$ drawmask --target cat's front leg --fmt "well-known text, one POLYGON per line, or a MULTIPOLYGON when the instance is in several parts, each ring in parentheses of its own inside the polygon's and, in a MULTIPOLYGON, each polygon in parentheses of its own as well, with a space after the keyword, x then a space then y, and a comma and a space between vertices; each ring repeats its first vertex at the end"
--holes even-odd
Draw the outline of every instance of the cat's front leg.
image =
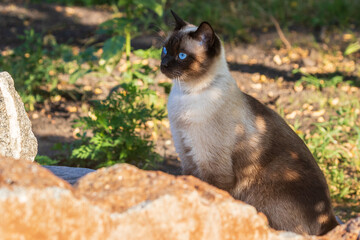
POLYGON ((200 163, 199 170, 200 179, 223 190, 229 191, 235 186, 236 180, 232 167, 232 164, 227 162, 223 162, 221 165, 221 161, 206 161, 208 162, 203 163, 205 162, 200 163))
POLYGON ((171 127, 172 137, 173 138, 175 147, 180 159, 181 163, 182 171, 182 175, 191 175, 200 178, 198 168, 194 161, 193 157, 191 154, 191 148, 185 145, 184 140, 182 136, 181 131, 178 131, 179 128, 177 126, 175 127, 171 127))
POLYGON ((182 169, 182 174, 185 175, 190 175, 194 176, 198 178, 200 178, 199 170, 192 157, 184 154, 179 154, 183 156, 181 157, 180 157, 182 169))

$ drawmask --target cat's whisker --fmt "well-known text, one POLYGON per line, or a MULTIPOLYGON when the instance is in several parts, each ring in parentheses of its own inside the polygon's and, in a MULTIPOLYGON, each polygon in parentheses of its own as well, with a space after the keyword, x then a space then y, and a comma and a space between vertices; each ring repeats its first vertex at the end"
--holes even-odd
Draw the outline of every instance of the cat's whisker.
POLYGON ((176 81, 178 84, 180 90, 182 93, 181 82, 179 77, 176 77, 176 81))

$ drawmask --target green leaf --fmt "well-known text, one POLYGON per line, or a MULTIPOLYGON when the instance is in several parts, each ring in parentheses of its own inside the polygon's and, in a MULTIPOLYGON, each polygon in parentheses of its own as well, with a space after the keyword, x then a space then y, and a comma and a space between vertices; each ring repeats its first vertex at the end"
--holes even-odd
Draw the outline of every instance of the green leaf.
POLYGON ((141 49, 133 51, 133 52, 135 55, 145 59, 149 58, 160 59, 161 57, 161 49, 157 49, 152 47, 150 48, 145 50, 141 49))
POLYGON ((146 8, 153 10, 157 15, 161 17, 163 14, 163 7, 161 3, 159 3, 155 0, 134 0, 134 4, 136 4, 140 6, 144 6, 146 8))
POLYGON ((353 43, 349 45, 348 46, 345 51, 344 54, 345 55, 349 55, 356 52, 360 50, 360 42, 356 42, 354 43, 353 43))
POLYGON ((119 0, 117 4, 118 7, 122 7, 132 3, 132 0, 119 0))
POLYGON ((79 68, 70 75, 69 83, 72 84, 74 84, 78 79, 91 72, 93 70, 89 69, 81 69, 79 68))
POLYGON ((101 58, 107 61, 121 53, 122 50, 125 42, 125 38, 122 36, 114 36, 106 41, 104 44, 103 49, 103 53, 101 58))
POLYGON ((153 79, 147 75, 144 74, 138 71, 136 71, 132 74, 138 78, 142 80, 146 83, 152 83, 153 81, 153 79))
POLYGON ((340 193, 340 196, 341 198, 348 194, 350 189, 349 187, 346 187, 342 189, 340 193))
POLYGON ((97 31, 98 34, 115 34, 120 35, 125 34, 125 28, 127 25, 132 23, 131 19, 123 18, 114 18, 107 21, 106 21, 100 25, 98 30, 97 31))

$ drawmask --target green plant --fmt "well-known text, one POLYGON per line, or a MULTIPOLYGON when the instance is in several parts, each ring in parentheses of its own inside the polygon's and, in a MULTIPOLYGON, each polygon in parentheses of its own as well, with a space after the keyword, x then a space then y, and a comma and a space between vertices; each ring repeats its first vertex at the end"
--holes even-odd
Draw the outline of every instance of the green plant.
POLYGON ((30 30, 18 37, 24 41, 20 46, 16 47, 10 54, 0 57, 0 70, 7 71, 11 74, 15 82, 15 86, 21 97, 27 109, 33 110, 35 102, 41 102, 45 99, 55 94, 58 82, 59 82, 58 75, 67 72, 66 65, 62 58, 71 58, 71 50, 64 45, 57 45, 55 38, 50 35, 44 37, 41 35, 34 32, 34 30, 30 30))
POLYGON ((38 155, 35 157, 35 161, 41 165, 56 165, 60 162, 57 160, 51 159, 50 157, 42 155, 38 155))
MULTIPOLYGON (((70 160, 67 164, 94 168, 112 165, 119 162, 127 162, 145 168, 153 165, 160 157, 153 152, 154 144, 150 140, 145 123, 154 119, 162 119, 164 115, 163 105, 155 93, 148 89, 149 85, 153 83, 152 75, 157 70, 149 66, 149 58, 160 58, 160 50, 152 48, 145 50, 139 50, 133 51, 130 44, 133 37, 139 34, 138 27, 140 23, 148 24, 152 22, 151 16, 155 15, 162 16, 162 6, 159 1, 151 0, 144 1, 134 0, 122 0, 113 6, 118 16, 120 7, 127 15, 120 17, 116 17, 101 24, 97 33, 111 36, 103 44, 102 48, 97 52, 93 46, 87 49, 87 56, 91 63, 87 69, 80 68, 71 75, 70 79, 74 80, 78 77, 90 72, 108 73, 120 82, 121 92, 113 91, 106 100, 94 102, 92 117, 81 117, 74 126, 80 128, 83 132, 79 141, 74 144, 70 160), (120 75, 117 73, 113 74, 113 70, 120 65, 120 75), (148 20, 144 21, 144 14, 148 15, 148 20), (100 51, 100 55, 95 54, 100 51)), ((82 62, 82 57, 77 60, 82 62)), ((79 66, 83 65, 78 61, 79 66)))
MULTIPOLYGON (((335 87, 339 84, 343 82, 344 82, 344 77, 340 75, 336 75, 332 77, 328 78, 319 78, 313 75, 302 73, 302 75, 300 79, 295 83, 295 86, 298 86, 302 84, 306 86, 309 85, 316 86, 314 87, 318 90, 321 90, 326 87, 335 87)), ((292 72, 295 73, 293 74, 300 72, 297 70, 292 72)))
POLYGON ((79 118, 74 126, 80 128, 83 132, 82 136, 79 133, 80 140, 76 143, 72 153, 72 157, 71 161, 77 165, 84 167, 97 168, 125 162, 133 164, 142 168, 146 168, 154 165, 159 158, 157 154, 153 152, 154 145, 150 138, 150 134, 146 131, 147 121, 160 120, 164 117, 164 108, 157 108, 152 104, 149 105, 145 100, 155 93, 147 89, 141 89, 132 83, 128 84, 122 84, 120 91, 113 92, 106 100, 94 102, 93 111, 90 116, 79 118))
POLYGON ((160 58, 161 50, 152 48, 145 50, 139 50, 133 51, 131 45, 132 38, 142 34, 142 29, 147 29, 150 25, 159 23, 163 13, 163 7, 165 0, 122 0, 114 2, 112 6, 115 12, 115 17, 101 24, 97 32, 98 35, 107 35, 108 39, 104 41, 101 48, 96 50, 94 46, 88 48, 79 55, 85 55, 87 59, 85 67, 80 65, 85 62, 80 56, 78 60, 79 69, 72 73, 70 77, 71 82, 84 75, 91 72, 97 72, 109 74, 121 82, 127 82, 141 80, 147 86, 153 82, 151 76, 155 71, 147 65, 144 61, 138 61, 137 57, 142 59, 155 58, 160 58), (125 63, 121 63, 120 71, 120 75, 117 73, 113 74, 113 71, 125 57, 125 63), (116 17, 120 15, 122 17, 116 17))
MULTIPOLYGON (((113 36, 105 41, 103 47, 103 52, 100 58, 99 65, 104 66, 108 72, 112 71, 113 69, 119 62, 122 57, 122 53, 125 52, 127 72, 138 72, 139 67, 130 62, 131 50, 131 39, 136 36, 141 34, 140 27, 141 25, 141 29, 147 29, 150 24, 158 23, 163 14, 163 10, 164 0, 123 0, 116 2, 118 3, 112 7, 119 16, 121 10, 125 12, 125 16, 113 18, 101 24, 99 29, 98 34, 105 34, 113 36)), ((140 54, 141 54, 143 50, 139 50, 140 54)))

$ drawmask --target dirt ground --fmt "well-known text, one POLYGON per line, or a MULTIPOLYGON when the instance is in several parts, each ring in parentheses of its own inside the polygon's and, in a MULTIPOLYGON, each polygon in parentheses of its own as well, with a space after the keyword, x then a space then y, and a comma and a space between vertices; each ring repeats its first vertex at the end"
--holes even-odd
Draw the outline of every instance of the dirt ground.
MULTIPOLYGON (((310 32, 304 29, 294 29, 287 32, 288 39, 294 46, 290 54, 287 50, 277 47, 279 38, 275 30, 250 33, 253 40, 251 44, 240 43, 235 45, 225 43, 227 58, 232 75, 237 82, 241 90, 255 97, 268 106, 276 110, 282 109, 285 116, 290 114, 302 107, 306 99, 313 95, 315 89, 298 89, 294 83, 300 78, 300 74, 292 74, 293 69, 301 68, 317 76, 331 76, 340 72, 346 80, 358 79, 359 64, 355 64, 353 59, 336 58, 336 51, 342 51, 347 44, 340 32, 310 32), (349 65, 356 65, 349 71, 341 71, 349 65), (324 64, 323 58, 329 58, 331 65, 324 64), (331 51, 333 53, 330 58, 325 52, 331 51), (331 38, 331 44, 326 40, 331 38)), ((0 52, 22 43, 15 37, 26 29, 34 28, 38 32, 54 35, 58 43, 70 43, 75 46, 81 46, 93 37, 98 25, 111 17, 111 13, 105 9, 93 9, 78 7, 65 7, 56 5, 38 4, 30 4, 25 1, 5 1, 0 4, 0 52)), ((89 85, 93 89, 99 88, 101 93, 80 101, 63 98, 58 101, 45 103, 29 114, 33 126, 33 130, 38 140, 39 148, 38 154, 55 158, 64 152, 53 149, 54 144, 71 143, 74 139, 75 133, 71 125, 78 116, 86 114, 87 100, 95 98, 100 99, 106 96, 110 89, 117 84, 116 80, 106 77, 99 79, 95 76, 86 76, 77 82, 79 89, 89 85), (76 111, 71 111, 75 107, 76 111)), ((169 129, 165 124, 164 131, 160 132, 156 140, 156 151, 166 159, 158 169, 174 174, 180 174, 180 163, 174 148, 169 129)), ((145 36, 138 38, 132 42, 134 47, 149 47, 158 38, 145 36)), ((318 116, 309 115, 301 118, 303 132, 311 128, 313 123, 318 121, 318 116)), ((360 98, 360 92, 358 88, 351 88, 350 93, 360 98)), ((156 82, 170 81, 160 74, 156 78, 156 82)), ((297 116, 286 118, 293 125, 300 117, 297 116)), ((324 118, 325 122, 332 113, 325 113, 324 118)), ((334 96, 333 92, 328 92, 329 96, 334 96)), ((355 32, 359 38, 359 31, 355 32)), ((163 94, 165 100, 167 95, 163 94)))

